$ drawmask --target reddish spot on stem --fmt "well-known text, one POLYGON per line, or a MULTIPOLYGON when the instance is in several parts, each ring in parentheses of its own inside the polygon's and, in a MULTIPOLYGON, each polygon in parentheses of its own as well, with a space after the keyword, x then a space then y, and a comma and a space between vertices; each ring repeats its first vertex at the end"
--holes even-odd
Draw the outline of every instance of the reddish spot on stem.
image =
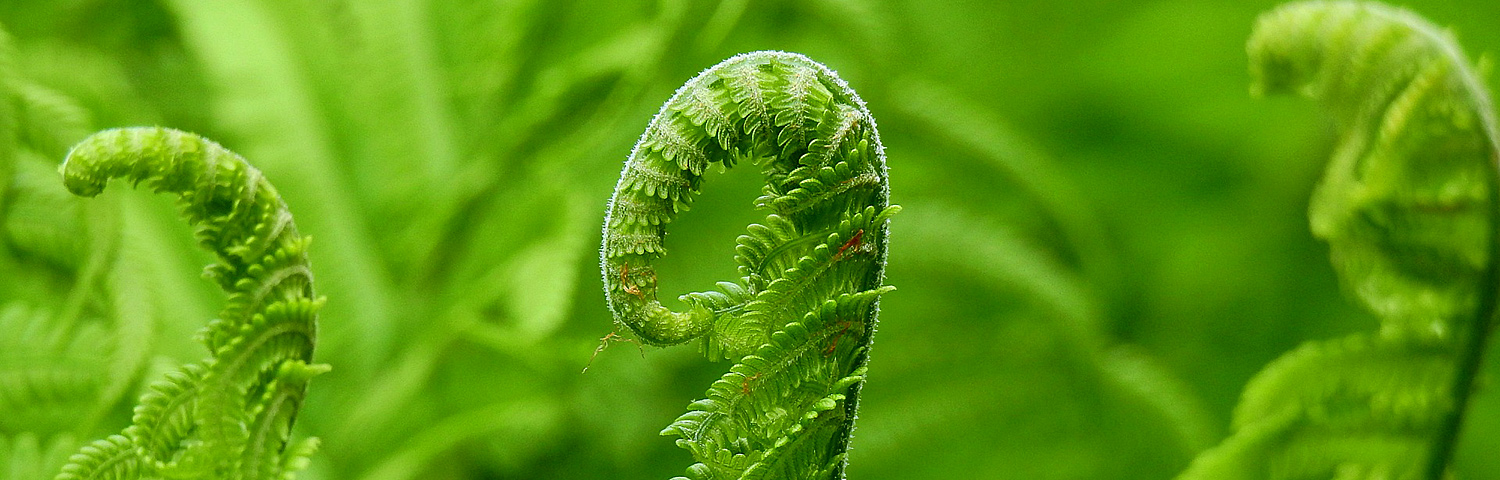
POLYGON ((742 382, 742 392, 744 395, 748 395, 751 393, 750 382, 760 379, 761 373, 757 373, 747 378, 742 382))
POLYGON ((840 258, 844 255, 846 251, 852 248, 856 249, 861 246, 864 229, 858 229, 851 238, 842 245, 833 257, 840 258))
POLYGON ((831 355, 836 351, 839 341, 845 333, 847 333, 853 324, 849 321, 842 321, 842 329, 833 337, 831 342, 822 352, 825 357, 831 355))

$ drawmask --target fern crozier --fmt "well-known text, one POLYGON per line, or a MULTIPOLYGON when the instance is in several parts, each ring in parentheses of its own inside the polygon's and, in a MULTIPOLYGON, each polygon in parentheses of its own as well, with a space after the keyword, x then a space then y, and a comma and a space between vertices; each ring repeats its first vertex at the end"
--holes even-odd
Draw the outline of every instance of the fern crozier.
POLYGON ((732 57, 689 80, 662 107, 628 157, 607 211, 600 260, 607 302, 616 320, 647 344, 666 346, 697 340, 707 357, 735 361, 735 365, 665 431, 698 460, 687 471, 688 478, 841 478, 881 295, 893 288, 882 284, 889 218, 900 210, 889 205, 884 156, 872 115, 852 89, 829 69, 796 53, 756 52, 732 57), (676 312, 659 302, 659 282, 653 262, 666 254, 666 226, 690 206, 710 167, 730 168, 743 159, 759 167, 767 182, 754 206, 768 213, 763 223, 750 225, 734 250, 741 278, 718 283, 716 290, 682 295, 687 310, 676 312))

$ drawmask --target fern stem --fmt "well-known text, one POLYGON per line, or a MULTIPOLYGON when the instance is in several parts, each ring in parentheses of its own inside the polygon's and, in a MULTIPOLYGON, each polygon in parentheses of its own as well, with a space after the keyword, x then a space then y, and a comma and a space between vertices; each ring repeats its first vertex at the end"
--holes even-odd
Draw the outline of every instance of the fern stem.
POLYGON ((1473 329, 1461 353, 1452 389, 1453 409, 1442 424, 1433 446, 1426 476, 1429 480, 1442 480, 1454 455, 1485 351, 1494 329, 1500 303, 1500 232, 1496 229, 1500 220, 1500 130, 1493 110, 1494 106, 1488 91, 1459 49, 1456 43, 1424 22, 1404 19, 1406 24, 1438 45, 1444 57, 1458 67, 1460 78, 1465 88, 1474 98, 1489 145, 1491 156, 1485 180, 1488 185, 1488 261, 1479 286, 1481 295, 1473 320, 1473 329))
MULTIPOLYGON (((1426 475, 1428 480, 1442 480, 1454 455, 1479 371, 1483 364, 1484 355, 1495 327, 1500 308, 1500 233, 1495 226, 1500 220, 1500 142, 1493 117, 1487 109, 1480 113, 1485 119, 1492 153, 1489 175, 1486 179, 1490 192, 1488 205, 1491 222, 1489 230, 1489 258, 1481 283, 1481 297, 1474 316, 1473 329, 1462 351, 1451 392, 1454 407, 1442 424, 1433 445, 1426 475)), ((1492 108, 1484 90, 1471 83, 1471 87, 1485 108, 1492 108)), ((1473 75, 1465 75, 1472 80, 1473 75)))

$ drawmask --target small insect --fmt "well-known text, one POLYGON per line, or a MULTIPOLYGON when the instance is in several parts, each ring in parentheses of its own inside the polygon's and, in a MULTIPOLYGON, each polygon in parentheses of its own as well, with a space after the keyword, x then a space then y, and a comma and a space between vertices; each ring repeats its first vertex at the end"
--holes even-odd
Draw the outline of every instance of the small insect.
POLYGON ((842 258, 846 251, 852 248, 857 249, 862 245, 862 237, 864 233, 864 229, 858 229, 850 239, 843 244, 835 254, 833 258, 842 258))
POLYGON ((643 292, 637 287, 630 282, 628 277, 629 271, 629 267, 628 263, 622 263, 620 271, 620 279, 623 289, 626 293, 634 295, 644 300, 643 292))
POLYGON ((761 377, 761 373, 757 373, 747 378, 742 382, 742 393, 745 395, 749 395, 751 392, 750 383, 757 380, 761 377))
POLYGON ((641 352, 642 358, 645 358, 644 348, 638 340, 621 336, 616 332, 611 332, 600 339, 600 344, 594 351, 585 367, 583 369, 581 373, 586 373, 599 354, 606 350, 611 341, 622 341, 635 343, 641 352))

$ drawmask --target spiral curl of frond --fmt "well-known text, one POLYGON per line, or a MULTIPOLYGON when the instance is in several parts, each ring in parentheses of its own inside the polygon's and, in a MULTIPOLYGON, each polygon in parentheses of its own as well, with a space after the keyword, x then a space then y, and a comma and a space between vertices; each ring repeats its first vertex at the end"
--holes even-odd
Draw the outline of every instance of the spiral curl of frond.
POLYGON ((698 462, 686 470, 693 479, 760 478, 841 478, 881 295, 894 288, 882 285, 888 221, 900 208, 889 204, 884 155, 873 117, 854 91, 830 69, 801 55, 781 52, 755 52, 732 57, 689 80, 662 107, 628 157, 607 211, 600 260, 607 301, 616 321, 648 344, 664 346, 697 340, 708 358, 734 360, 736 364, 662 434, 681 436, 678 445, 690 451, 698 462), (666 225, 690 207, 710 167, 729 168, 742 159, 758 165, 767 181, 755 207, 769 212, 763 222, 749 226, 734 248, 741 278, 718 283, 716 290, 681 295, 689 309, 680 313, 661 305, 654 261, 666 254, 666 225))
POLYGON ((318 311, 324 300, 315 296, 307 254, 309 239, 299 234, 285 203, 272 185, 242 158, 214 142, 182 131, 154 127, 109 130, 92 135, 72 148, 61 168, 65 186, 76 195, 90 197, 99 194, 110 179, 122 178, 160 193, 177 194, 182 213, 195 228, 199 243, 219 260, 204 271, 229 295, 221 314, 199 334, 212 356, 200 364, 187 365, 152 386, 142 398, 130 425, 119 435, 100 441, 76 454, 58 478, 118 478, 201 477, 247 479, 284 479, 303 466, 316 441, 289 448, 290 432, 311 378, 329 367, 312 363, 318 311))

